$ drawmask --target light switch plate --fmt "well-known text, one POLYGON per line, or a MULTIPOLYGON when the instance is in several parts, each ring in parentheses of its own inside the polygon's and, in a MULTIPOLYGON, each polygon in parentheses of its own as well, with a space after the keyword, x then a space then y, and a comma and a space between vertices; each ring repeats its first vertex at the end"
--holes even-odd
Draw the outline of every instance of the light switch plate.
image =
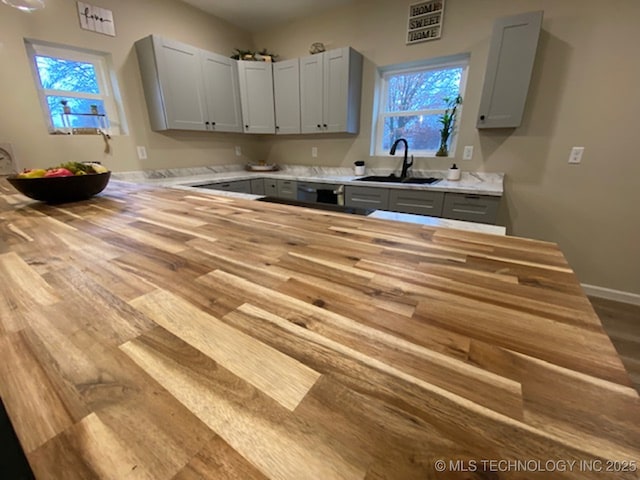
POLYGON ((147 155, 146 148, 143 146, 137 146, 137 151, 138 157, 140 160, 144 160, 148 158, 147 155))
POLYGON ((237 156, 241 156, 242 154, 241 147, 239 146, 235 146, 235 155, 237 156))
POLYGON ((471 160, 473 156, 473 151, 474 147, 472 146, 466 146, 464 147, 463 156, 463 160, 471 160))
POLYGON ((311 154, 313 158, 317 158, 318 154, 318 148, 316 147, 312 147, 311 152, 311 154))
POLYGON ((568 163, 573 164, 577 164, 581 163, 582 158, 584 151, 584 147, 573 147, 571 151, 568 163))

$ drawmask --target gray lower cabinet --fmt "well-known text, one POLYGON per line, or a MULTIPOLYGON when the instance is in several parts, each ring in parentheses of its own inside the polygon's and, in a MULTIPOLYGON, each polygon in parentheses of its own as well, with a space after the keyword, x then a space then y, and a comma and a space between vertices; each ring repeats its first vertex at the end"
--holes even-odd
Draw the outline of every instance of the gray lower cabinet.
POLYGON ((440 217, 442 213, 445 193, 439 192, 420 190, 413 190, 391 189, 389 193, 389 203, 388 210, 392 211, 440 217))
POLYGON ((294 201, 297 197, 297 182, 293 180, 289 180, 277 179, 277 192, 276 196, 280 198, 293 199, 294 201))
POLYGON ((458 220, 469 221, 490 224, 495 224, 497 220, 498 207, 500 202, 500 197, 481 195, 454 193, 445 193, 444 205, 442 213, 442 217, 458 220))
POLYGON ((349 186, 349 185, 345 187, 345 205, 351 207, 361 207, 375 209, 387 210, 389 203, 389 189, 383 188, 369 187, 349 186))
POLYGON ((275 179, 265 178, 264 181, 264 193, 266 196, 277 197, 278 195, 278 189, 277 180, 275 179))
POLYGON ((251 189, 251 193, 257 195, 265 195, 265 179, 261 178, 256 178, 258 179, 251 179, 250 181, 251 189))
POLYGON ((240 180, 236 181, 214 183, 203 185, 198 185, 198 187, 211 189, 216 190, 228 191, 242 193, 251 193, 251 180, 240 180))

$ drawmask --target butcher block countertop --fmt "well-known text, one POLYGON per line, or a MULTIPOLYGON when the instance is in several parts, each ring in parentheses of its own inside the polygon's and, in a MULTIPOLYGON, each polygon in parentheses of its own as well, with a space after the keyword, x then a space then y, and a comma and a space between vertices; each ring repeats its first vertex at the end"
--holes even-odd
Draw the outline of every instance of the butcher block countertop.
POLYGON ((638 478, 640 401, 617 354, 560 250, 553 243, 414 225, 172 189, 112 182, 102 194, 86 201, 52 206, 26 199, 0 179, 0 394, 37 479, 302 479, 638 478))

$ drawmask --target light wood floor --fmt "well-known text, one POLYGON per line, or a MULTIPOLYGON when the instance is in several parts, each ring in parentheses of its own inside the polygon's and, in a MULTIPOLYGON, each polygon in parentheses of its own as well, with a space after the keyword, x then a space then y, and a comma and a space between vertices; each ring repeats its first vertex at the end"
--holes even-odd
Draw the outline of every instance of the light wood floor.
POLYGON ((600 318, 605 329, 611 339, 631 377, 636 389, 640 392, 640 306, 632 305, 593 297, 589 297, 590 300, 600 318))

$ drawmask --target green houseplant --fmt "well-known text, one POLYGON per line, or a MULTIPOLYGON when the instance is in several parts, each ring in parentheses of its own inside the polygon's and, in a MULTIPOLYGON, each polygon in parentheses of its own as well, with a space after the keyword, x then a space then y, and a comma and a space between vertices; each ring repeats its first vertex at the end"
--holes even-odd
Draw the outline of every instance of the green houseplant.
POLYGON ((450 137, 453 132, 455 124, 457 109, 462 102, 462 97, 459 95, 454 98, 443 98, 447 106, 445 110, 445 113, 440 116, 439 121, 443 127, 440 130, 440 145, 438 150, 435 156, 448 157, 448 145, 450 137))

